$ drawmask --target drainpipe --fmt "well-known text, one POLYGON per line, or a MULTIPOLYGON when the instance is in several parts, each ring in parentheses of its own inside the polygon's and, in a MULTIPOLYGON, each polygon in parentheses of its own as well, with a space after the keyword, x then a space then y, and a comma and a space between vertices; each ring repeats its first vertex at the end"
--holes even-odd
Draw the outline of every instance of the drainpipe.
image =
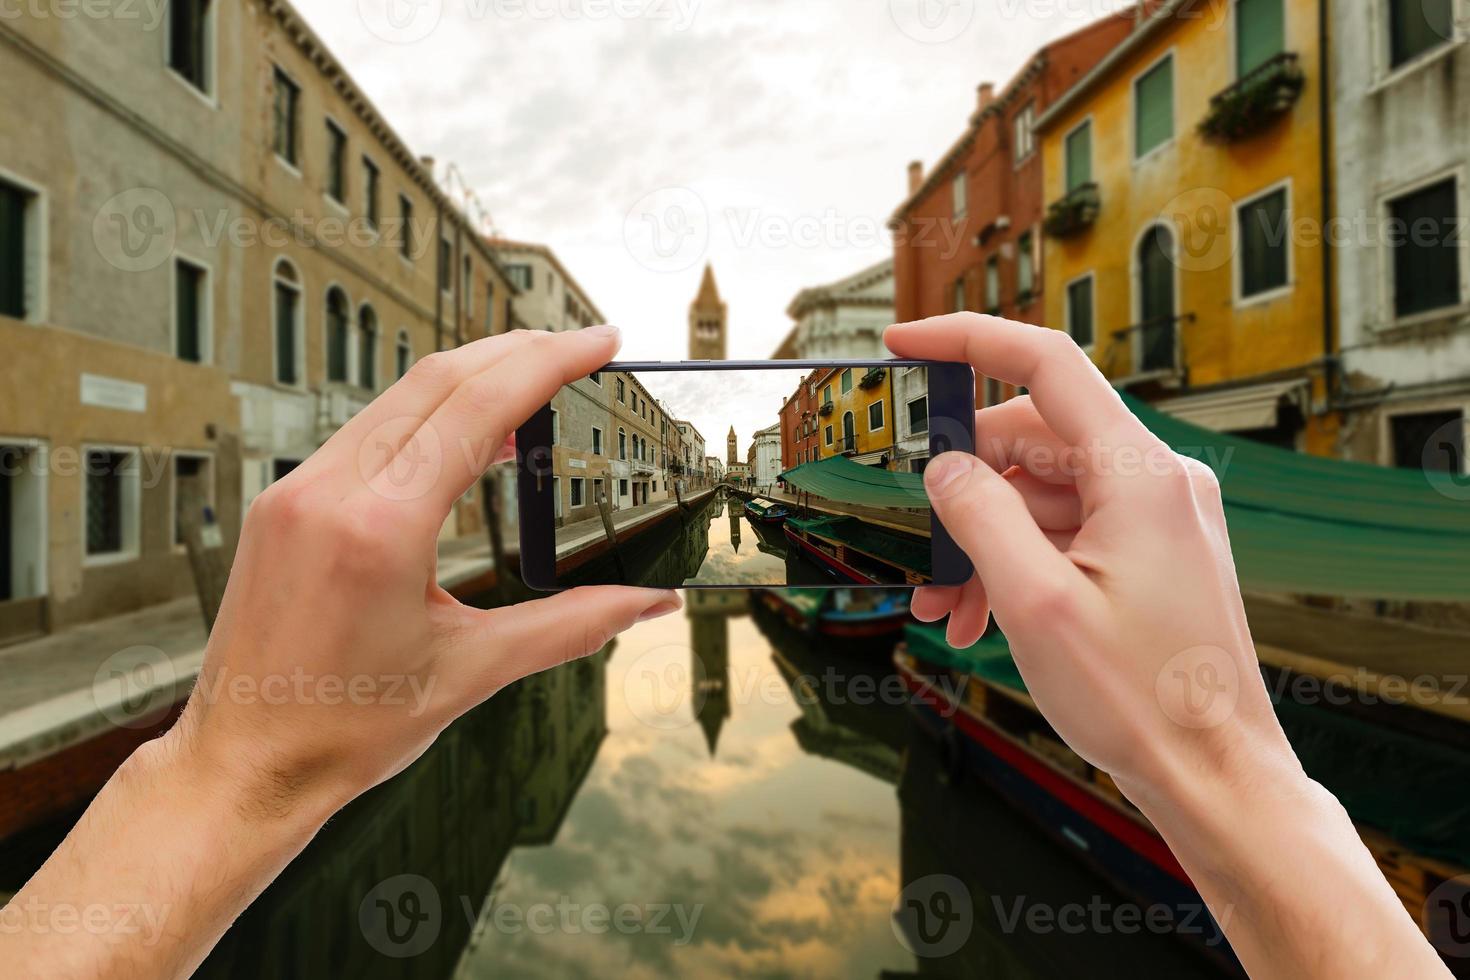
POLYGON ((1338 384, 1338 368, 1335 339, 1335 252, 1326 235, 1334 213, 1332 161, 1334 157, 1331 106, 1331 79, 1329 37, 1329 7, 1332 0, 1318 0, 1318 19, 1320 173, 1323 223, 1322 248, 1324 399, 1329 409, 1335 401, 1338 384))

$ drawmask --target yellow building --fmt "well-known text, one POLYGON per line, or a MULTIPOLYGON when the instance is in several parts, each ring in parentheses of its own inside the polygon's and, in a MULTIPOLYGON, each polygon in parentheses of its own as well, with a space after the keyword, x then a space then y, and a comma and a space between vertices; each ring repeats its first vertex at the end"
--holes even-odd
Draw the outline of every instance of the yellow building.
POLYGON ((1047 242, 1043 261, 1048 324, 1071 332, 1113 382, 1196 424, 1314 453, 1330 454, 1336 429, 1326 412, 1327 376, 1334 337, 1324 297, 1322 80, 1319 12, 1317 0, 1170 0, 1036 121, 1044 157, 1047 242))
POLYGON ((881 366, 871 368, 853 367, 832 369, 816 380, 819 427, 818 459, 845 453, 857 463, 887 468, 892 465, 894 453, 891 370, 881 366))

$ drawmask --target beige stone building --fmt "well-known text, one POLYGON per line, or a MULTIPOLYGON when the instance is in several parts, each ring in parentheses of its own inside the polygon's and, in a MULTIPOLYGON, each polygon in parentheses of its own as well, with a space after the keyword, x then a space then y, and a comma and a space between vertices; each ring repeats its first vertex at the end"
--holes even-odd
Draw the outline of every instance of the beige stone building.
MULTIPOLYGON (((225 550, 231 548, 249 500, 300 462, 422 355, 509 328, 517 293, 496 255, 293 8, 280 0, 171 0, 157 25, 147 19, 24 16, 0 19, 0 83, 13 110, 0 117, 1 281, 23 285, 0 293, 0 359, 11 382, 0 388, 0 567, 0 640, 89 620, 186 594, 192 589, 187 558, 178 543, 176 509, 183 485, 197 487, 217 518, 225 550)), ((480 532, 480 503, 472 491, 446 525, 445 534, 480 532)))
POLYGON ((606 373, 611 385, 610 398, 612 444, 611 472, 613 481, 612 491, 614 506, 620 510, 668 498, 668 475, 660 465, 660 450, 667 418, 665 412, 635 375, 625 372, 606 373))
POLYGON ((521 327, 554 331, 570 330, 607 322, 591 299, 548 246, 492 237, 488 243, 501 258, 506 273, 517 288, 514 311, 521 327))

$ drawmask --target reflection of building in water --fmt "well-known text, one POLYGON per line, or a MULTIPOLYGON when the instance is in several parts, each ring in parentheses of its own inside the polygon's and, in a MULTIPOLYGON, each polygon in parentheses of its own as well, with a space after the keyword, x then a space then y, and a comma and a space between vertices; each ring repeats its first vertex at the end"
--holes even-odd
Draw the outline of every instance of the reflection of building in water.
POLYGON ((741 541, 741 532, 740 509, 737 501, 732 500, 729 504, 730 538, 733 550, 738 553, 741 541))
POLYGON ((692 700, 700 727, 704 732, 710 756, 714 757, 720 732, 731 711, 728 683, 729 662, 728 617, 746 615, 749 602, 749 591, 737 589, 693 590, 688 594, 687 611, 691 626, 691 666, 692 700))

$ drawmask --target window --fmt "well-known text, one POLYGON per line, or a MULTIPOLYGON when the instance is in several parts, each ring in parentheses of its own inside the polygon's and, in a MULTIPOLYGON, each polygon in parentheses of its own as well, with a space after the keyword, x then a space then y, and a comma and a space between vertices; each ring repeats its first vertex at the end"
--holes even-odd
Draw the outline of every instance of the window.
POLYGON ((831 385, 830 384, 823 386, 823 404, 833 404, 833 394, 831 385))
POLYGON ((1244 77, 1285 50, 1285 27, 1284 0, 1236 0, 1235 13, 1236 71, 1238 77, 1244 77))
POLYGON ((967 212, 967 192, 966 173, 962 170, 954 176, 951 184, 952 190, 952 214, 955 219, 963 218, 967 212))
POLYGON ((615 380, 615 389, 617 402, 624 403, 626 394, 624 380, 620 377, 615 380))
POLYGON ((298 121, 300 89, 280 68, 276 68, 274 74, 273 135, 273 149, 278 157, 293 167, 298 166, 298 121))
POLYGON ((992 255, 987 261, 985 269, 985 290, 986 312, 994 314, 999 312, 1000 304, 1000 281, 998 256, 992 255))
POLYGON ((400 235, 400 255, 407 260, 412 261, 414 249, 413 224, 413 205, 411 199, 405 195, 400 195, 399 200, 402 224, 400 235))
POLYGON ((552 446, 560 445, 560 416, 558 410, 552 409, 551 412, 552 446))
POLYGON ((843 394, 850 392, 853 386, 853 374, 852 369, 845 369, 840 377, 840 389, 843 394))
POLYGON ((1135 159, 1141 158, 1171 140, 1174 135, 1173 55, 1165 58, 1138 78, 1134 84, 1134 115, 1135 159))
POLYGON ((276 378, 278 383, 295 386, 301 383, 299 364, 302 339, 300 294, 301 288, 299 277, 293 266, 283 260, 277 264, 274 281, 275 356, 276 378))
POLYGON ((90 559, 136 556, 138 544, 139 469, 136 450, 86 449, 85 464, 84 536, 86 557, 90 559))
POLYGON ((1396 68, 1453 39, 1455 35, 1454 0, 1388 0, 1390 66, 1396 68))
POLYGON ((1089 275, 1067 285, 1066 300, 1066 319, 1068 332, 1076 343, 1085 349, 1094 345, 1094 278, 1089 275))
POLYGON ((376 163, 364 156, 362 160, 364 180, 364 213, 367 223, 374 230, 378 229, 380 217, 380 173, 376 163))
POLYGON ((327 293, 325 319, 326 339, 327 382, 348 382, 348 357, 350 304, 344 292, 339 287, 332 287, 327 293))
POLYGON ((927 396, 923 396, 908 402, 909 429, 911 433, 915 434, 927 432, 929 427, 927 396))
POLYGON ((962 312, 966 309, 965 289, 964 278, 955 279, 953 286, 952 307, 952 312, 962 312))
POLYGON ((451 292, 452 284, 452 245, 447 239, 441 238, 439 245, 439 263, 438 267, 439 287, 442 292, 447 293, 451 292))
POLYGON ((1455 178, 1450 178, 1390 200, 1389 248, 1392 256, 1394 314, 1403 317, 1458 305, 1461 301, 1460 247, 1457 238, 1457 188, 1455 178))
POLYGON ((844 413, 842 422, 843 428, 843 444, 842 448, 844 452, 855 451, 855 416, 851 411, 844 413))
POLYGON ((1015 137, 1014 154, 1014 159, 1018 163, 1028 158, 1035 149, 1034 130, 1035 107, 1033 103, 1027 103, 1017 114, 1014 120, 1015 137))
POLYGON ((473 266, 471 257, 467 254, 462 258, 462 290, 465 318, 473 317, 473 299, 474 295, 473 284, 473 266))
POLYGON ((884 401, 875 401, 869 405, 867 410, 869 431, 872 432, 878 431, 883 429, 885 424, 884 401))
POLYGON ((625 431, 621 427, 618 431, 618 458, 621 460, 627 460, 627 437, 625 431))
POLYGON ((629 482, 625 479, 620 479, 618 482, 618 491, 620 499, 629 496, 629 482))
POLYGON ((579 507, 584 505, 584 498, 585 480, 582 478, 572 478, 570 482, 571 504, 572 507, 579 507))
POLYGON ((210 309, 207 271, 201 266, 177 257, 174 264, 174 335, 176 356, 181 360, 197 363, 206 360, 210 309))
POLYGON ((1393 460, 1393 466, 1441 472, 1460 473, 1465 472, 1464 442, 1464 417, 1462 411, 1453 410, 1395 415, 1390 420, 1393 460))
POLYGON ((370 306, 364 305, 359 312, 358 337, 358 386, 371 392, 376 390, 376 363, 378 324, 375 312, 370 306))
POLYGON ((173 545, 180 546, 186 545, 185 526, 185 515, 191 504, 203 507, 214 507, 213 470, 210 458, 206 456, 175 453, 173 457, 173 545))
POLYGON ((531 286, 531 270, 528 265, 518 264, 505 267, 507 277, 518 290, 529 290, 531 286))
POLYGON ((1018 253, 1017 276, 1018 302, 1025 302, 1035 294, 1035 241, 1033 233, 1029 231, 1019 237, 1017 245, 1018 253))
POLYGON ((327 141, 327 194, 338 203, 345 203, 347 135, 338 125, 329 119, 326 123, 327 141))
POLYGON ((494 331, 494 311, 495 291, 494 282, 488 282, 486 289, 485 322, 484 324, 486 336, 493 335, 494 331))
POLYGON ((1288 205, 1287 190, 1283 187, 1244 203, 1237 208, 1240 241, 1239 284, 1241 298, 1248 298, 1285 288, 1289 281, 1289 262, 1288 205))
POLYGON ((1078 126, 1067 135, 1065 142, 1065 190, 1070 193, 1092 181, 1092 133, 1091 122, 1087 121, 1078 126))
POLYGON ((44 255, 40 242, 43 225, 40 195, 34 191, 0 179, 0 316, 34 320, 40 315, 40 301, 44 255))
POLYGON ((827 446, 832 446, 834 439, 834 427, 831 425, 826 425, 824 431, 824 441, 827 446))
POLYGON ((601 429, 597 427, 592 427, 592 451, 594 455, 603 455, 603 433, 601 429))
POLYGON ((398 336, 395 355, 396 378, 402 378, 407 374, 412 362, 411 344, 406 330, 400 330, 398 336))
POLYGON ((211 0, 170 0, 168 8, 168 66, 178 75, 202 93, 209 94, 211 85, 212 32, 213 34, 211 0))

